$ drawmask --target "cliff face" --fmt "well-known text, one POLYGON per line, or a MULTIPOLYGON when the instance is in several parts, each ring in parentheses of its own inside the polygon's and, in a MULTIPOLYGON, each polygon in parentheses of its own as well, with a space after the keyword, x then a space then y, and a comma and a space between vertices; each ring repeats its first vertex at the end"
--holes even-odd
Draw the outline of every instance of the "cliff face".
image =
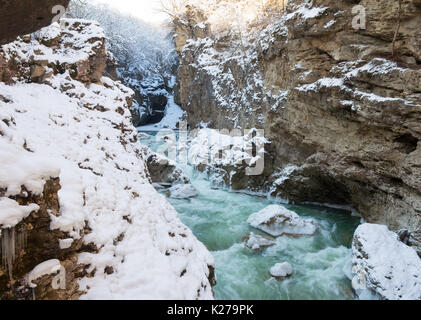
POLYGON ((309 7, 302 0, 289 0, 285 11, 277 6, 277 14, 248 25, 246 29, 229 28, 216 32, 209 17, 199 9, 190 7, 183 17, 175 20, 176 33, 175 44, 180 57, 178 101, 187 112, 189 124, 194 128, 203 121, 214 128, 263 128, 270 143, 266 146, 265 172, 263 178, 247 177, 231 187, 235 189, 263 189, 272 195, 292 201, 349 204, 362 214, 365 221, 386 224, 393 229, 405 227, 415 230, 421 228, 421 123, 421 2, 417 0, 403 0, 400 27, 397 37, 395 57, 391 55, 393 38, 397 25, 398 1, 332 1, 322 0, 309 7), (366 10, 366 29, 354 29, 352 21, 359 11, 352 12, 356 3, 366 10))
POLYGON ((0 16, 2 17, 0 21, 0 44, 4 44, 13 41, 18 36, 29 34, 51 24, 55 16, 61 13, 52 9, 56 6, 62 6, 66 8, 69 4, 69 0, 39 0, 35 1, 25 0, 21 0, 17 1, 13 0, 0 0, 0 16))
POLYGON ((207 250, 181 222, 174 208, 152 187, 145 157, 146 148, 138 143, 138 134, 131 121, 130 109, 134 94, 132 90, 102 75, 107 66, 104 30, 95 22, 86 20, 64 19, 62 26, 55 24, 41 30, 33 37, 27 36, 0 47, 0 249, 1 253, 0 276, 0 299, 207 299, 212 298, 213 270, 213 258, 207 250), (51 285, 56 276, 60 279, 58 288, 51 285))

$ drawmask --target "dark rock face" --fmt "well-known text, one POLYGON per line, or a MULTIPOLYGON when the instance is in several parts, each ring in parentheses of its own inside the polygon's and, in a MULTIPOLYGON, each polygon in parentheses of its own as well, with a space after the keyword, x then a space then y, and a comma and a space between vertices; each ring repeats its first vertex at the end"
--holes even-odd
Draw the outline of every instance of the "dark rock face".
POLYGON ((151 179, 153 183, 164 184, 175 184, 179 183, 184 184, 189 183, 189 179, 179 167, 174 162, 170 161, 166 158, 156 153, 151 152, 146 158, 146 162, 151 179))
POLYGON ((54 6, 59 5, 67 7, 69 3, 69 0, 39 0, 35 1, 25 0, 0 0, 0 44, 4 44, 13 41, 16 37, 31 33, 51 24, 53 20, 53 18, 58 15, 51 12, 54 6))
POLYGON ((135 126, 139 126, 148 124, 152 124, 160 122, 165 116, 165 110, 167 105, 168 99, 166 95, 162 94, 156 94, 152 93, 152 94, 143 95, 141 99, 137 102, 141 101, 143 105, 147 106, 141 114, 138 110, 133 110, 132 115, 133 113, 133 121, 135 126))

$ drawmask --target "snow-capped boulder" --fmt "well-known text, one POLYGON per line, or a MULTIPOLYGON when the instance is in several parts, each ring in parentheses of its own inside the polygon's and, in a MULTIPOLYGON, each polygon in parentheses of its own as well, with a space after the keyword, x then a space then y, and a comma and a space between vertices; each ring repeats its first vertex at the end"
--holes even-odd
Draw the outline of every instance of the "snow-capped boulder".
POLYGON ((385 225, 371 224, 366 223, 359 226, 354 235, 352 250, 353 286, 360 298, 370 297, 374 297, 391 300, 421 299, 421 260, 414 249, 401 242, 397 234, 391 231, 385 225))
POLYGON ((317 229, 317 225, 313 220, 303 219, 297 214, 279 205, 271 205, 250 216, 247 221, 253 227, 263 231, 273 236, 289 235, 296 236, 305 235, 309 236, 314 234, 317 229))
POLYGON ((187 199, 196 197, 198 194, 197 190, 190 184, 179 184, 172 187, 168 190, 169 195, 171 198, 180 199, 187 199))
POLYGON ((282 262, 284 263, 278 263, 274 265, 274 266, 270 268, 270 272, 271 276, 280 280, 285 278, 291 276, 293 272, 293 268, 290 263, 286 262, 282 262))
POLYGON ((146 155, 146 162, 148 169, 149 173, 153 183, 166 184, 171 184, 178 183, 185 184, 190 182, 190 180, 180 167, 173 161, 160 154, 154 152, 147 148, 146 155))
POLYGON ((251 233, 247 235, 244 239, 244 243, 246 247, 252 250, 259 250, 272 246, 276 244, 276 242, 265 237, 258 235, 257 235, 252 232, 251 233))

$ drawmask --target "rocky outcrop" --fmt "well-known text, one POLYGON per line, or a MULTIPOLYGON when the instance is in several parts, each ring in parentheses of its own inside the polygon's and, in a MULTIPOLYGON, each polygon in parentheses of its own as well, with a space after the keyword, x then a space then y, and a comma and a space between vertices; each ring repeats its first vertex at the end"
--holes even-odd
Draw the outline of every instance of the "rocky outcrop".
POLYGON ((63 32, 60 25, 56 23, 47 28, 41 29, 33 39, 31 36, 24 36, 22 41, 16 41, 5 45, 0 48, 0 81, 9 84, 20 82, 44 83, 54 75, 63 74, 67 72, 72 79, 78 81, 88 84, 100 82, 107 65, 107 58, 105 46, 105 35, 99 24, 88 21, 70 19, 66 19, 64 23, 66 32, 63 32), (85 29, 85 34, 81 34, 76 40, 74 35, 85 29), (41 43, 41 47, 36 45, 41 43))
POLYGON ((160 154, 153 152, 147 148, 145 157, 150 177, 152 182, 155 183, 164 185, 179 184, 185 184, 190 182, 190 180, 179 166, 173 161, 172 161, 160 154))
POLYGON ((391 231, 384 225, 366 224, 362 224, 357 229, 354 236, 352 251, 352 262, 354 277, 353 282, 353 286, 360 298, 377 298, 391 300, 421 300, 421 262, 415 250, 401 242, 397 234, 391 231))
POLYGON ((49 25, 53 22, 53 18, 62 13, 58 10, 53 10, 54 7, 59 6, 67 7, 69 3, 69 0, 41 0, 37 1, 23 0, 18 1, 10 0, 0 0, 0 15, 2 18, 0 21, 0 44, 4 44, 15 40, 17 36, 29 34, 49 25))
POLYGON ((397 34, 394 56, 392 56, 392 43, 398 23, 398 1, 334 1, 320 0, 309 6, 303 0, 289 0, 285 13, 280 6, 275 9, 276 14, 260 15, 242 28, 230 27, 215 31, 213 17, 199 8, 189 7, 183 16, 175 20, 176 35, 175 44, 180 57, 179 78, 179 101, 188 114, 189 123, 193 128, 203 122, 214 128, 261 128, 270 142, 266 147, 265 162, 269 175, 260 180, 241 174, 243 181, 235 188, 244 189, 260 188, 274 196, 294 202, 314 202, 352 205, 368 222, 387 224, 394 231, 405 227, 415 232, 421 225, 421 150, 420 146, 421 132, 419 121, 421 114, 421 27, 421 3, 417 0, 402 1, 400 29, 397 34), (359 21, 365 18, 366 25, 353 25, 359 12, 365 12, 359 21))
POLYGON ((39 209, 34 211, 27 217, 13 227, 1 229, 1 244, 2 262, 0 266, 0 300, 21 299, 36 299, 61 300, 77 299, 84 292, 80 291, 76 280, 86 274, 86 266, 78 264, 77 252, 95 252, 96 248, 92 246, 86 246, 81 239, 73 240, 69 234, 58 230, 50 230, 51 219, 49 215, 60 216, 60 207, 58 193, 61 187, 59 178, 47 180, 41 195, 35 195, 23 189, 21 193, 10 198, 22 206, 30 204, 37 204, 39 209), (51 285, 53 276, 49 275, 33 281, 32 287, 25 276, 39 264, 50 259, 58 259, 63 266, 65 271, 63 289, 53 290, 51 285), (68 246, 64 249, 60 246, 60 242, 67 239, 72 239, 68 246))
POLYGON ((153 87, 149 87, 147 92, 140 94, 138 90, 135 89, 137 93, 135 97, 137 102, 140 107, 136 108, 132 108, 133 121, 135 126, 142 126, 148 124, 152 124, 160 122, 164 118, 167 105, 168 101, 167 93, 163 88, 159 89, 153 87))

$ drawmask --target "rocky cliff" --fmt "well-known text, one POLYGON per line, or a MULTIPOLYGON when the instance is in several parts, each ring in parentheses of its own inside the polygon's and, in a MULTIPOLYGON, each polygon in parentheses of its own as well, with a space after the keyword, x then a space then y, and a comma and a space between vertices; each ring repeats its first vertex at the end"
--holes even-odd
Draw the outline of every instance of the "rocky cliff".
POLYGON ((266 147, 264 176, 237 178, 238 183, 231 185, 235 189, 264 190, 277 197, 295 202, 333 203, 353 206, 369 222, 386 224, 393 230, 406 227, 414 232, 421 227, 421 150, 419 142, 421 135, 421 2, 417 0, 404 0, 399 10, 399 1, 382 0, 340 1, 319 0, 307 5, 308 1, 289 0, 285 10, 278 2, 244 25, 232 23, 222 27, 215 23, 212 10, 189 6, 184 14, 173 20, 176 32, 175 43, 180 59, 178 101, 187 112, 190 126, 196 127, 203 122, 214 128, 259 128, 265 130, 265 136, 270 142, 266 147), (393 40, 397 29, 395 48, 392 56, 393 40))
POLYGON ((1 254, 0 275, 0 299, 208 299, 213 297, 212 287, 214 283, 213 258, 207 250, 181 222, 174 208, 153 188, 145 159, 146 150, 137 140, 138 134, 131 121, 130 107, 133 101, 134 91, 102 75, 108 63, 103 29, 95 22, 86 20, 64 19, 61 25, 56 23, 30 36, 26 36, 0 47, 0 245, 1 254))

